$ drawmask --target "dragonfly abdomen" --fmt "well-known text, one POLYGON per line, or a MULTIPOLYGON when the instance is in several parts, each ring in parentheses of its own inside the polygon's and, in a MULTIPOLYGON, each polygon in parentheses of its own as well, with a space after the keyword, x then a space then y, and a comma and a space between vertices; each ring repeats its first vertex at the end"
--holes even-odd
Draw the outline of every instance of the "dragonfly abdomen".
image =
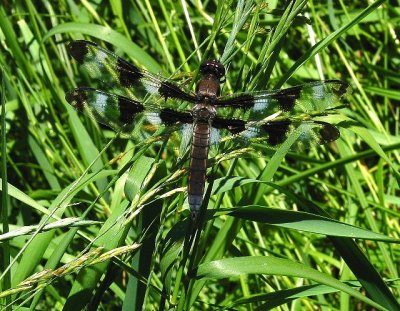
POLYGON ((191 158, 189 168, 188 195, 188 199, 193 218, 196 218, 203 200, 203 196, 204 192, 206 175, 208 154, 210 137, 210 127, 208 123, 204 122, 197 122, 194 126, 191 155, 191 158))

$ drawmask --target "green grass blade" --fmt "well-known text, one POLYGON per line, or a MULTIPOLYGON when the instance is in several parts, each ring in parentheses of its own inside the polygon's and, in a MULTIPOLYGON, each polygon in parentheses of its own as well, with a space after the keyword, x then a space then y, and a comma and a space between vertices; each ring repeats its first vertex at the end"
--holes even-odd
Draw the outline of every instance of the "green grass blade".
POLYGON ((285 259, 270 256, 266 257, 250 256, 241 257, 224 259, 209 262, 202 264, 197 268, 196 277, 200 279, 218 279, 236 277, 245 274, 262 274, 280 276, 288 276, 305 278, 337 289, 346 293, 380 310, 387 310, 379 304, 364 296, 356 290, 330 276, 310 268, 305 265, 285 259))
POLYGON ((280 88, 305 62, 314 56, 319 52, 353 27, 357 26, 360 22, 362 20, 377 9, 381 5, 386 1, 384 0, 379 0, 372 3, 353 19, 348 23, 344 25, 332 33, 312 47, 309 51, 301 56, 286 73, 282 76, 278 82, 275 87, 280 88))

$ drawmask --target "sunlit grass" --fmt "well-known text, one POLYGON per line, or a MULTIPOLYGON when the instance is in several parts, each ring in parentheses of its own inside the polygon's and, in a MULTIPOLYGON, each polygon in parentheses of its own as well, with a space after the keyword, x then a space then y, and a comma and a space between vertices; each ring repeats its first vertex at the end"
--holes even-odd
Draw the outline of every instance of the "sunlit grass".
POLYGON ((36 309, 62 309, 79 310, 89 304, 91 309, 198 310, 230 307, 236 310, 296 309, 362 310, 370 308, 396 310, 399 306, 394 297, 398 297, 399 225, 399 121, 398 70, 400 50, 397 34, 399 9, 381 0, 372 4, 331 2, 320 4, 298 0, 287 8, 262 1, 233 2, 119 1, 76 2, 66 1, 4 1, 0 7, 0 64, 4 81, 5 116, 2 120, 2 149, 3 173, 2 196, 2 232, 11 231, 10 236, 1 243, 1 308, 8 304, 36 309), (329 120, 340 128, 341 137, 337 142, 302 153, 272 153, 260 158, 226 155, 210 159, 209 184, 207 194, 208 210, 193 248, 188 248, 190 217, 186 200, 187 158, 178 152, 179 143, 140 145, 141 141, 129 140, 77 113, 64 100, 65 92, 79 85, 97 86, 80 73, 66 51, 65 42, 83 38, 97 42, 138 65, 191 87, 195 84, 199 63, 205 58, 219 58, 229 69, 222 93, 279 88, 315 80, 340 79, 353 85, 348 108, 329 120))

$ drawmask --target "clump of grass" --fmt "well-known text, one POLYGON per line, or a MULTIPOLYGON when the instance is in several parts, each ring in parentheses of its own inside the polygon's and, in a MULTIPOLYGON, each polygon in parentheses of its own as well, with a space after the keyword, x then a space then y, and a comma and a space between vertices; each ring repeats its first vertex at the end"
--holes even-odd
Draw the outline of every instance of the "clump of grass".
POLYGON ((82 2, 58 1, 57 5, 43 1, 29 2, 5 1, 0 8, 0 61, 4 83, 1 92, 6 113, 2 112, 2 232, 12 234, 2 237, 2 308, 24 306, 39 309, 108 309, 208 309, 212 308, 253 309, 314 309, 318 308, 355 310, 370 308, 396 310, 398 249, 399 163, 397 68, 399 63, 399 43, 396 37, 396 7, 378 0, 367 7, 362 2, 318 4, 304 1, 289 2, 271 8, 263 1, 178 2, 174 1, 82 2), (333 144, 302 154, 271 153, 261 158, 243 158, 241 154, 212 157, 207 195, 208 209, 202 225, 191 229, 185 197, 187 155, 181 158, 172 146, 174 138, 167 144, 140 145, 140 141, 126 139, 76 113, 64 100, 65 92, 78 85, 93 85, 89 78, 81 75, 67 54, 64 43, 81 37, 98 42, 150 71, 168 76, 191 87, 195 84, 199 62, 208 58, 219 58, 229 68, 223 93, 279 88, 315 80, 340 79, 353 85, 349 108, 345 109, 342 116, 330 120, 340 128, 342 138, 333 144))

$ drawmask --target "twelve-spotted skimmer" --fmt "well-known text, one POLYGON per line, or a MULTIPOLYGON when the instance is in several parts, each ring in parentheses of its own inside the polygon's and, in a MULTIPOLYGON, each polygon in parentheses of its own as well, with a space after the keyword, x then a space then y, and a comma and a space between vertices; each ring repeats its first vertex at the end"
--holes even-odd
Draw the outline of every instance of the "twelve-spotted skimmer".
POLYGON ((80 40, 71 42, 68 46, 69 53, 89 75, 91 79, 95 79, 101 83, 102 90, 86 87, 80 87, 66 93, 66 100, 78 110, 84 112, 99 122, 109 126, 116 131, 132 135, 150 126, 155 129, 163 125, 169 133, 181 129, 190 130, 192 143, 189 170, 188 199, 192 217, 196 217, 203 200, 208 155, 210 146, 224 140, 247 144, 257 142, 274 147, 280 146, 290 135, 297 135, 297 139, 290 148, 295 149, 302 149, 314 144, 324 144, 339 139, 340 133, 336 127, 328 123, 311 119, 311 117, 327 114, 343 107, 343 99, 350 89, 348 84, 338 80, 319 81, 280 90, 242 93, 220 96, 220 84, 225 80, 225 67, 216 60, 205 61, 200 67, 201 78, 197 85, 196 92, 188 91, 167 80, 143 70, 92 42, 80 40), (184 101, 192 105, 191 109, 181 108, 184 101))

